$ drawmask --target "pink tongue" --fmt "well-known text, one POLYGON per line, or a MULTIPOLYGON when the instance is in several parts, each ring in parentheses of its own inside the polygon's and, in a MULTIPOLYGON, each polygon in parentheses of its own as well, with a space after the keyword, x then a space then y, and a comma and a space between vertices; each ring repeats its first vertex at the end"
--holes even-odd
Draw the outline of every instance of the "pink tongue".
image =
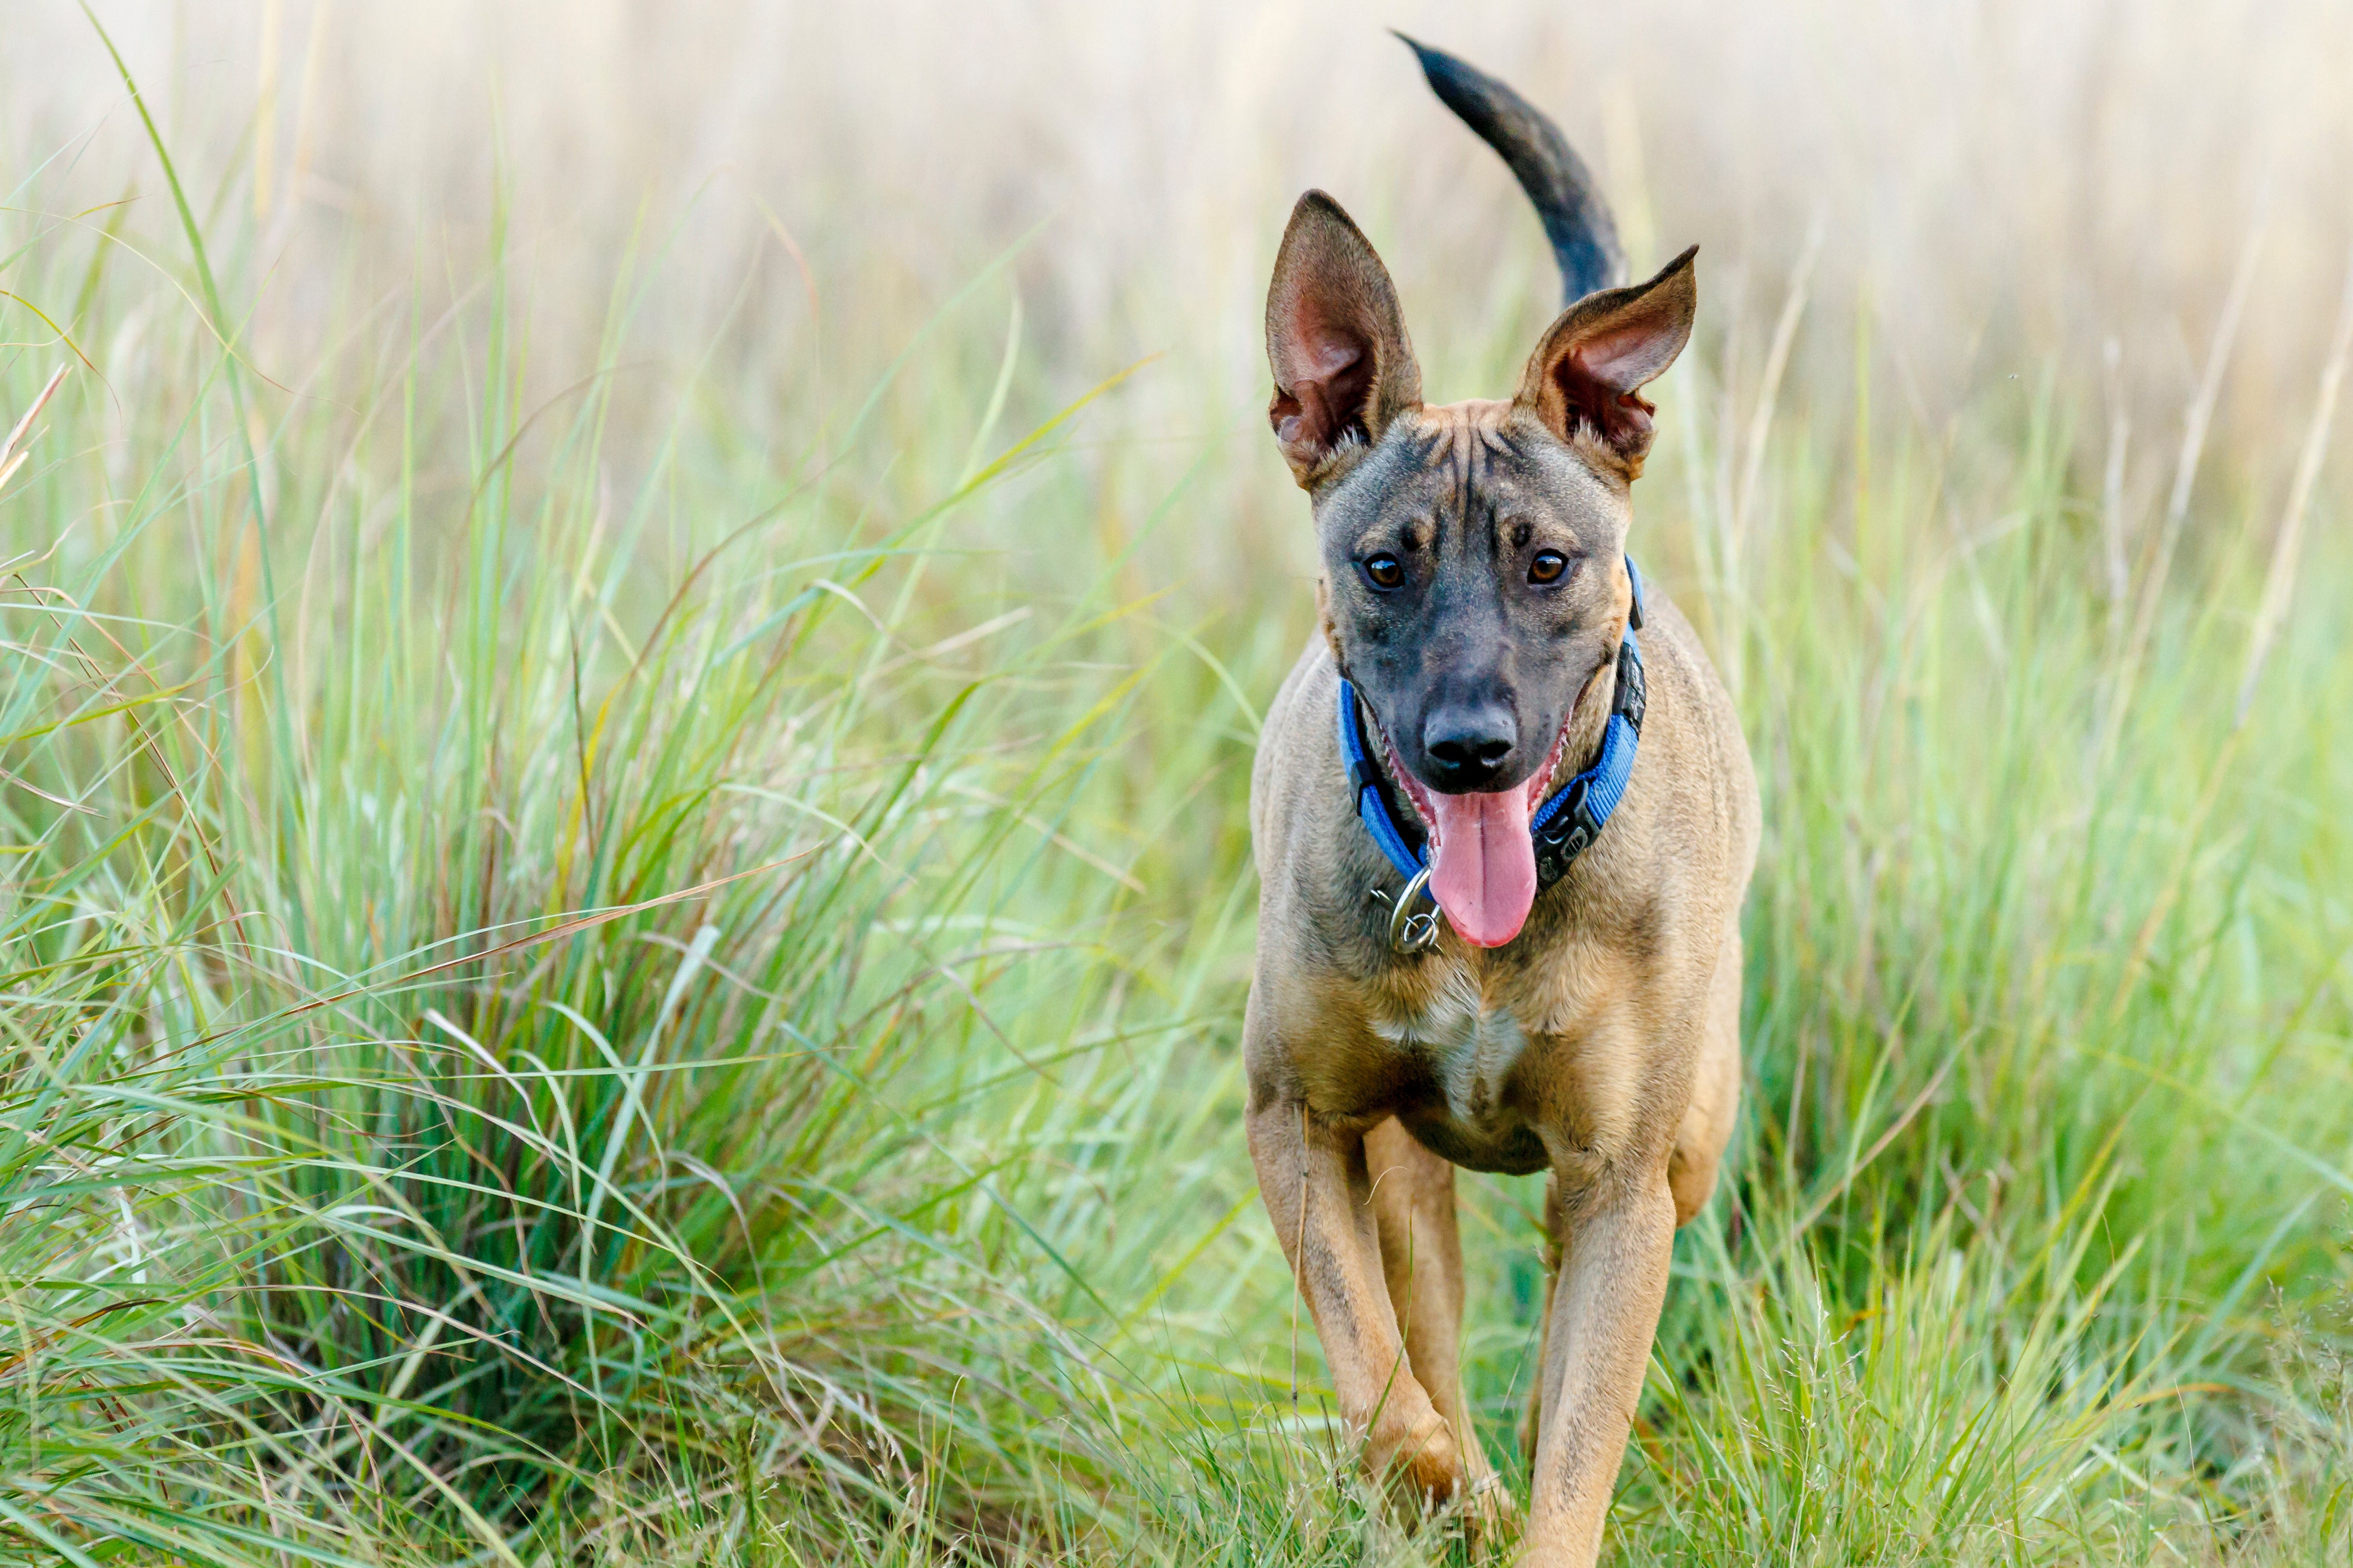
POLYGON ((1529 826, 1528 791, 1525 786, 1493 794, 1445 795, 1431 791, 1427 798, 1435 811, 1438 841, 1430 889, 1460 937, 1477 947, 1498 947, 1509 942, 1522 930, 1536 891, 1536 869, 1529 826))

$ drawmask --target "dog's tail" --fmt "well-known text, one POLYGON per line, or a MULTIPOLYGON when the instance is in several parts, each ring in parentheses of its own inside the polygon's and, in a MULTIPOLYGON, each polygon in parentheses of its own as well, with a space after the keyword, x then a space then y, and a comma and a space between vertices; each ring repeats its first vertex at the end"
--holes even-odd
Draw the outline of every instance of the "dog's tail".
POLYGON ((1505 84, 1455 58, 1399 33, 1396 36, 1415 50, 1430 85, 1440 100, 1503 157, 1536 208, 1562 277, 1566 303, 1573 303, 1596 290, 1625 284, 1628 274, 1614 220, 1589 172, 1554 121, 1505 84))

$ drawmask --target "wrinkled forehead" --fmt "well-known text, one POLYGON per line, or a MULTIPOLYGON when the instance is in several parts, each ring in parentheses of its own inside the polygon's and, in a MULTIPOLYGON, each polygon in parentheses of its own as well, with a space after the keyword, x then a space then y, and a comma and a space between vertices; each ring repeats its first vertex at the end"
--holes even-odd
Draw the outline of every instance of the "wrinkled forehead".
POLYGON ((1501 516, 1585 531, 1588 527, 1611 528, 1623 521, 1624 488, 1596 470, 1526 409, 1507 400, 1472 400, 1416 409, 1395 419, 1374 451, 1329 493, 1318 512, 1328 524, 1351 532, 1413 519, 1487 521, 1501 516))
POLYGON ((1470 400, 1448 405, 1420 407, 1396 422, 1388 434, 1414 445, 1422 466, 1477 467, 1496 458, 1510 458, 1529 440, 1531 430, 1514 428, 1514 405, 1507 400, 1470 400))

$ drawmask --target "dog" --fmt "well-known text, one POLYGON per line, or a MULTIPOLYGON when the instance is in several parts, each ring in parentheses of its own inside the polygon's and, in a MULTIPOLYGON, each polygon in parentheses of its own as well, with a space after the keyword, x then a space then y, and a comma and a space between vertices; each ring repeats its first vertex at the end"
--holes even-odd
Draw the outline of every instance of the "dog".
POLYGON ((1652 439, 1654 405, 1641 395, 1686 345, 1696 308, 1695 247, 1630 287, 1612 218, 1585 166, 1552 121, 1502 82, 1409 38, 1437 96, 1502 155, 1537 208, 1563 278, 1567 306, 1542 335, 1511 398, 1427 406, 1395 287, 1369 242, 1330 195, 1311 189, 1294 206, 1274 265, 1266 313, 1273 435, 1311 509, 1320 551, 1319 627, 1270 708, 1253 772, 1250 822, 1261 884, 1258 943, 1245 1022, 1248 1139, 1263 1200, 1322 1340, 1341 1414, 1362 1436, 1367 1472, 1424 1505, 1455 1501, 1482 1540, 1508 1531, 1520 1512, 1478 1443, 1463 1403, 1457 1353, 1463 1295, 1453 1168, 1549 1175, 1546 1209, 1549 1279, 1527 1420, 1526 1562, 1592 1564, 1663 1304, 1674 1232, 1708 1200, 1737 1109, 1743 954, 1737 920, 1757 855, 1760 812, 1752 766, 1733 704, 1690 625, 1626 556, 1631 492, 1652 439))

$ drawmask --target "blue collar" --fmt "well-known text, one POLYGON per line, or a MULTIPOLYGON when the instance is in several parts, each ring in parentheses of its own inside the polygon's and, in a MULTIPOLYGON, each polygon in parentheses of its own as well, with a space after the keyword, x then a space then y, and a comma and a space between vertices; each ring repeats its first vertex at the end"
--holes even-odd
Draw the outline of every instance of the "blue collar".
MULTIPOLYGON (((1632 608, 1619 652, 1615 695, 1600 752, 1594 763, 1543 804, 1529 823, 1535 848, 1539 891, 1554 884, 1601 831, 1624 795, 1635 758, 1646 697, 1643 667, 1635 633, 1643 624, 1643 582, 1630 557, 1626 563, 1632 588, 1632 608)), ((1416 827, 1413 840, 1409 840, 1389 804, 1386 779, 1366 743, 1362 717, 1353 684, 1344 675, 1338 685, 1338 729, 1340 743, 1358 815, 1384 856, 1412 886, 1430 863, 1427 837, 1416 827)))

